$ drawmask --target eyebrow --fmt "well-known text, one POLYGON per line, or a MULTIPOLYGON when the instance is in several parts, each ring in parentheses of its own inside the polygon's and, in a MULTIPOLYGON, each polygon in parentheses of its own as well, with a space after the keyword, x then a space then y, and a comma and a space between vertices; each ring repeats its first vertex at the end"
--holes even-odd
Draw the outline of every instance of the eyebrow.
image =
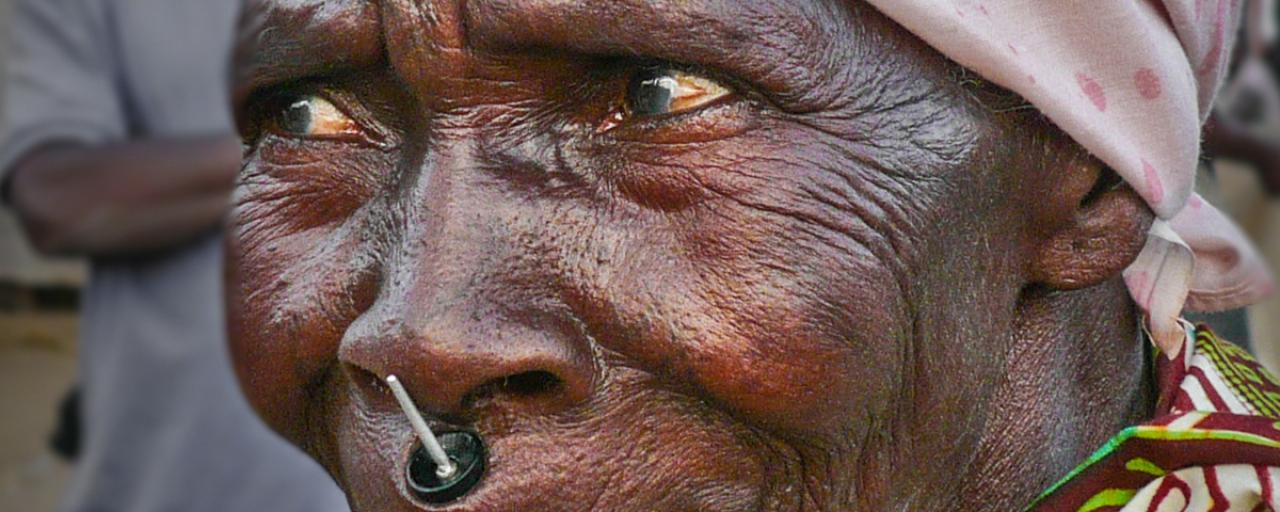
POLYGON ((561 0, 469 0, 466 22, 472 46, 495 49, 536 48, 596 55, 643 57, 715 68, 747 79, 770 92, 782 94, 803 89, 829 76, 823 75, 843 66, 831 66, 833 60, 848 57, 829 50, 834 39, 856 37, 852 15, 841 0, 708 0, 697 2, 621 0, 568 2, 561 0))
POLYGON ((304 78, 373 66, 384 58, 381 24, 377 3, 366 0, 251 0, 243 18, 235 52, 233 103, 238 111, 255 91, 304 78))
MULTIPOLYGON (((467 0, 464 20, 467 42, 473 49, 500 52, 539 50, 587 55, 647 58, 714 68, 748 80, 775 97, 796 96, 844 66, 834 66, 831 61, 850 57, 830 50, 833 38, 850 36, 856 25, 840 0, 708 0, 700 2, 662 2, 651 0, 568 1, 560 0, 467 0)), ((373 66, 385 59, 384 33, 377 0, 258 0, 250 13, 240 45, 235 91, 237 110, 254 91, 295 80, 373 66)))

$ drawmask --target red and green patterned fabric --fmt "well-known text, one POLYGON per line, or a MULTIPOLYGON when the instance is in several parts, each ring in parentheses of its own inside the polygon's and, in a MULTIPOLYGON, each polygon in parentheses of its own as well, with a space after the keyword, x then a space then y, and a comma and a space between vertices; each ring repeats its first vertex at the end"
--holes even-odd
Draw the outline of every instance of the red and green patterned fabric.
POLYGON ((1188 341, 1176 358, 1156 355, 1156 378, 1160 390, 1156 418, 1149 423, 1125 429, 1039 498, 1028 510, 1036 512, 1154 511, 1219 512, 1280 511, 1280 411, 1280 383, 1245 351, 1218 338, 1207 327, 1186 325, 1188 341))

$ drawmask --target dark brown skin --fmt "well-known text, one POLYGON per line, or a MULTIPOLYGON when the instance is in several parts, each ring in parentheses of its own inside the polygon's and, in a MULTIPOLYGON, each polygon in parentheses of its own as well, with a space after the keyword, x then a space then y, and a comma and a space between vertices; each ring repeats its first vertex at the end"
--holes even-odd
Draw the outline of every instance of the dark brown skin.
POLYGON ((441 509, 463 511, 599 510, 634 511, 1020 510, 1115 432, 1147 415, 1153 401, 1135 314, 1119 276, 1140 250, 1152 215, 1135 193, 1032 111, 1002 108, 1009 97, 980 82, 862 3, 806 0, 742 0, 569 2, 545 0, 280 0, 259 4, 239 94, 242 131, 252 144, 236 195, 229 272, 231 336, 240 378, 252 402, 272 426, 323 462, 362 512, 430 509, 406 495, 401 475, 414 435, 380 379, 396 373, 437 428, 479 431, 490 448, 490 472, 475 492, 441 509), (628 82, 656 62, 692 70, 735 92, 679 114, 641 115, 628 106, 628 82), (313 93, 343 112, 320 133, 297 129, 278 114, 313 93))
POLYGON ((90 147, 63 143, 40 148, 17 162, 5 190, 33 246, 44 254, 98 257, 122 257, 171 249, 215 229, 225 220, 242 150, 233 135, 128 142, 90 147))

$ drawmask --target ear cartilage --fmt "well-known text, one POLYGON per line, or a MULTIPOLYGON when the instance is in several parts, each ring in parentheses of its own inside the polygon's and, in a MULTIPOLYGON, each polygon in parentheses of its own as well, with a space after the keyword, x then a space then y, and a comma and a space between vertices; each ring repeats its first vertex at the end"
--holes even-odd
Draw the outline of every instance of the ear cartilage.
POLYGON ((449 457, 413 402, 403 385, 395 375, 390 375, 385 380, 403 411, 408 418, 412 427, 431 459, 436 464, 436 476, 443 481, 452 477, 457 471, 457 467, 449 457))

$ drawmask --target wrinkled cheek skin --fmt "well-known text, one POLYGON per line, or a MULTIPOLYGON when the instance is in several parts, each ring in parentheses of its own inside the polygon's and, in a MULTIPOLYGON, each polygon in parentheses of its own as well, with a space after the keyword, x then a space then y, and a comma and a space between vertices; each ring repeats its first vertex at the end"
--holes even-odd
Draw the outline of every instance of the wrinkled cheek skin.
POLYGON ((227 246, 228 315, 231 352, 242 388, 254 407, 270 426, 315 456, 323 456, 311 448, 325 437, 316 434, 324 429, 312 406, 326 397, 317 396, 321 384, 334 373, 338 344, 346 327, 367 304, 371 274, 367 248, 360 241, 366 237, 349 235, 362 228, 354 220, 348 225, 322 225, 298 230, 297 219, 279 212, 308 199, 291 194, 287 186, 267 178, 252 162, 243 172, 244 178, 237 194, 227 246))
MULTIPOLYGON (((490 457, 486 479, 452 510, 607 510, 736 511, 847 510, 868 497, 855 495, 859 457, 887 447, 865 443, 871 429, 884 429, 900 387, 906 304, 891 270, 896 254, 886 235, 860 219, 874 216, 855 210, 851 196, 873 194, 843 189, 838 146, 788 144, 805 156, 804 165, 782 165, 773 160, 738 157, 735 167, 700 166, 736 198, 698 201, 677 214, 623 206, 610 215, 588 207, 546 207, 537 201, 498 207, 484 190, 452 182, 453 206, 438 208, 436 219, 462 217, 484 234, 476 250, 466 248, 475 236, 437 240, 458 263, 441 267, 434 253, 414 253, 415 242, 375 221, 397 217, 382 200, 372 200, 346 218, 328 223, 292 214, 305 198, 250 166, 238 196, 229 251, 233 351, 241 381, 254 406, 272 426, 323 463, 362 511, 416 510, 402 476, 413 438, 404 415, 368 374, 340 361, 339 352, 360 319, 403 304, 406 308, 384 320, 398 325, 433 308, 410 293, 437 289, 436 280, 462 276, 470 284, 460 292, 528 313, 536 302, 519 293, 558 297, 583 322, 577 344, 586 344, 599 374, 587 399, 566 411, 533 415, 507 399, 464 411, 468 427, 484 435, 490 457), (844 197, 814 199, 818 190, 843 190, 844 197), (387 284, 390 273, 403 285, 387 284)), ((476 322, 476 343, 501 343, 504 319, 476 322)), ((749 146, 782 146, 789 133, 740 143, 749 146)), ((489 313, 464 309, 433 313, 485 319, 489 313)), ((413 355, 396 351, 381 356, 394 359, 413 355)))
MULTIPOLYGON (((705 204, 695 230, 671 224, 648 235, 624 237, 601 228, 599 239, 575 238, 551 254, 604 251, 630 245, 629 256, 559 276, 547 274, 554 265, 536 265, 544 280, 577 282, 591 297, 580 305, 603 372, 589 401, 561 415, 530 416, 498 402, 473 414, 471 427, 485 436, 491 458, 487 478, 455 510, 663 510, 680 511, 835 510, 854 499, 847 490, 856 473, 851 459, 860 451, 868 416, 880 416, 896 389, 897 352, 890 348, 904 334, 894 326, 903 306, 890 273, 875 263, 887 250, 852 249, 873 232, 865 226, 850 226, 844 234, 806 224, 802 215, 778 214, 779 204, 799 202, 798 196, 758 194, 753 202, 705 204), (700 256, 675 262, 668 255, 684 252, 700 256), (626 268, 611 284, 600 276, 626 268)), ((405 419, 387 394, 363 392, 370 384, 338 362, 339 347, 356 319, 381 302, 407 300, 380 290, 380 276, 397 243, 371 240, 387 234, 360 219, 388 214, 370 207, 340 224, 302 228, 269 198, 289 196, 267 184, 241 194, 229 250, 233 350, 242 383, 256 408, 271 425, 319 459, 342 484, 359 511, 413 510, 402 474, 413 439, 405 419)), ((511 238, 565 241, 554 232, 534 232, 511 238)), ((767 170, 780 176, 800 174, 801 169, 782 166, 767 170)), ((606 224, 597 213, 583 210, 571 214, 606 224)), ((409 274, 408 279, 427 279, 427 274, 409 274)))

